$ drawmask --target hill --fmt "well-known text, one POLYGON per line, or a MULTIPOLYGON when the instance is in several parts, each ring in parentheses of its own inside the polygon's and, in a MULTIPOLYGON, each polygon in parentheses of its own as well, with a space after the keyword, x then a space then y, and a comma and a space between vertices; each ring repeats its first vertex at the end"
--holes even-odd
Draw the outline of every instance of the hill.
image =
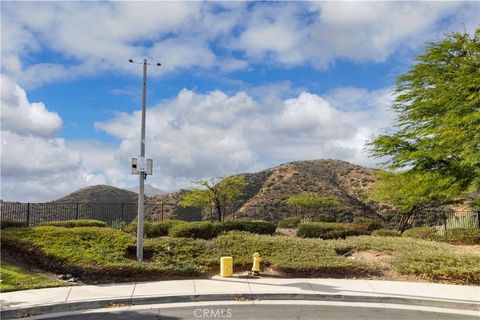
MULTIPOLYGON (((167 194, 168 192, 165 191, 157 188, 149 184, 145 184, 144 189, 146 197, 147 196, 154 196, 167 194)), ((128 189, 126 190, 131 191, 137 194, 139 189, 138 185, 128 189)))
POLYGON ((364 167, 338 160, 311 160, 291 162, 282 165, 246 177, 247 181, 255 181, 252 191, 261 186, 256 193, 247 195, 248 199, 242 203, 237 213, 238 218, 277 220, 284 216, 293 215, 292 208, 283 205, 282 201, 303 191, 314 192, 326 196, 333 196, 339 200, 340 205, 328 213, 337 216, 354 216, 368 214, 373 214, 378 210, 377 206, 367 200, 367 195, 374 183, 377 170, 364 167))
POLYGON ((93 186, 89 186, 78 190, 68 195, 54 201, 54 202, 71 203, 136 203, 138 200, 138 195, 131 191, 106 185, 97 185, 93 186))
MULTIPOLYGON (((375 214, 380 206, 367 200, 367 194, 375 181, 376 169, 372 169, 337 160, 307 160, 287 163, 255 173, 239 174, 244 177, 247 183, 246 187, 236 206, 231 208, 227 214, 235 214, 235 218, 252 219, 261 219, 276 221, 286 216, 294 214, 291 208, 283 204, 282 201, 303 191, 308 191, 327 196, 334 196, 339 200, 340 204, 337 208, 328 213, 337 217, 342 216, 349 217, 375 214)), ((148 201, 153 203, 168 202, 168 215, 164 207, 164 217, 196 219, 183 209, 175 206, 183 191, 161 196, 151 197, 148 201)), ((190 212, 196 216, 200 215, 199 210, 190 208, 190 212)))

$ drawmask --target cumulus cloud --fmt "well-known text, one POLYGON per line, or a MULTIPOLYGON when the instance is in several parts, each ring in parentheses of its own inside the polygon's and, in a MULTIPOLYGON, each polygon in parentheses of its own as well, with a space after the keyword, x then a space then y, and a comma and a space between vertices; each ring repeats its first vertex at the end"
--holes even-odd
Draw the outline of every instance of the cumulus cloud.
POLYGON ((39 102, 31 103, 28 99, 25 90, 20 87, 7 76, 1 75, 1 99, 2 103, 1 118, 1 122, 2 130, 7 130, 15 133, 19 135, 32 135, 44 137, 49 137, 58 132, 62 125, 62 120, 57 113, 48 111, 43 103, 39 102))
POLYGON ((11 2, 2 4, 1 22, 2 44, 2 68, 24 86, 33 87, 54 81, 94 75, 101 72, 110 71, 139 74, 140 70, 127 64, 127 58, 147 58, 163 62, 162 71, 152 70, 152 75, 156 76, 181 69, 197 68, 227 72, 248 68, 252 63, 275 63, 288 67, 303 64, 324 68, 340 57, 356 61, 384 61, 397 50, 403 48, 416 48, 448 31, 462 31, 464 27, 469 31, 478 26, 479 2, 314 2, 272 3, 147 2, 11 2), (31 57, 43 51, 56 53, 59 60, 37 63, 31 57))
MULTIPOLYGON (((159 186, 168 189, 185 185, 186 181, 247 171, 251 172, 284 162, 303 159, 334 158, 371 166, 375 164, 363 151, 364 143, 382 128, 389 125, 392 117, 388 108, 392 98, 390 90, 369 91, 357 88, 340 88, 327 94, 323 97, 304 91, 294 98, 258 100, 244 92, 239 92, 229 95, 219 90, 204 94, 184 89, 174 98, 148 109, 147 122, 147 156, 154 158, 154 176, 150 178, 159 186), (354 94, 350 101, 344 97, 354 94)), ((138 110, 133 113, 120 113, 110 120, 96 123, 96 128, 121 139, 118 155, 120 159, 138 154, 140 114, 138 110)))
POLYGON ((32 201, 39 201, 52 200, 78 188, 93 184, 106 183, 120 186, 128 172, 119 169, 121 162, 115 160, 116 148, 97 141, 68 141, 54 136, 62 126, 62 120, 58 114, 49 110, 42 102, 29 103, 24 89, 7 77, 2 74, 1 115, 1 198, 5 200, 32 201))
MULTIPOLYGON (((288 83, 257 88, 252 95, 242 91, 230 94, 218 90, 206 93, 183 89, 173 98, 148 109, 147 122, 147 156, 154 158, 154 175, 148 178, 150 183, 169 190, 190 185, 193 180, 244 172, 252 172, 292 160, 323 158, 335 158, 370 166, 375 165, 363 150, 364 143, 382 128, 388 126, 393 116, 387 107, 391 102, 392 96, 389 89, 373 91, 359 88, 338 88, 322 96, 306 91, 297 94, 288 83)), ((117 137, 121 143, 111 145, 96 141, 69 141, 53 136, 54 130, 48 136, 41 130, 25 131, 2 127, 1 165, 2 173, 2 199, 29 201, 51 200, 81 187, 101 183, 123 187, 135 184, 136 178, 129 173, 130 157, 138 155, 139 139, 140 110, 132 113, 118 113, 111 120, 95 123, 96 129, 117 137)), ((2 105, 12 105, 12 101, 18 101, 15 92, 25 92, 14 82, 2 88, 6 91, 2 97, 2 105)), ((50 111, 42 104, 44 113, 58 115, 50 111)), ((38 113, 33 113, 33 124, 38 113)))

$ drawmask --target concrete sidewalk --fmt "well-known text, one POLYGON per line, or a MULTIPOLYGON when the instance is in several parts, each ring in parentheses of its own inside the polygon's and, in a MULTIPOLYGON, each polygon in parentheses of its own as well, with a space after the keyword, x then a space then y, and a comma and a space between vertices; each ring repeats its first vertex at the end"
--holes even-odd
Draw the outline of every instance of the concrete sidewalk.
POLYGON ((368 280, 293 278, 225 278, 215 277, 211 279, 178 280, 172 281, 139 282, 98 285, 77 286, 20 291, 1 294, 1 308, 3 317, 10 317, 19 311, 31 313, 49 313, 102 307, 109 304, 130 304, 134 305, 170 302, 256 300, 315 300, 392 303, 441 307, 457 309, 480 310, 480 286, 463 286, 426 283, 368 280))

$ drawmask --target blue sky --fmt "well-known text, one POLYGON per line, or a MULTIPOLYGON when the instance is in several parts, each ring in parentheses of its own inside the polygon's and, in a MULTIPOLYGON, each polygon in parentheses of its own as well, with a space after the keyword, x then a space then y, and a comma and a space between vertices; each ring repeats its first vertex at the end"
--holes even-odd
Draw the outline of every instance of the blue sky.
POLYGON ((81 187, 96 184, 107 184, 123 187, 135 186, 136 179, 129 174, 129 158, 138 154, 141 95, 141 65, 127 63, 129 58, 162 62, 162 67, 148 69, 147 155, 154 158, 154 175, 147 181, 160 189, 172 190, 191 184, 192 180, 262 169, 289 161, 322 158, 340 159, 361 165, 377 166, 364 150, 364 143, 392 124, 394 116, 390 109, 395 78, 411 66, 413 57, 424 50, 426 42, 440 40, 446 32, 461 31, 473 32, 480 22, 480 4, 475 2, 177 2, 9 2, 1 1, 2 109, 2 200, 48 201, 81 187))

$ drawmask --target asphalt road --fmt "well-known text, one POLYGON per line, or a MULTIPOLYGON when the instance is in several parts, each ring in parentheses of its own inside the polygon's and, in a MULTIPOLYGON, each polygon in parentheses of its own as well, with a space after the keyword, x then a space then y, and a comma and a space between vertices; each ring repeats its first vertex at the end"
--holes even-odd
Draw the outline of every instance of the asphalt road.
POLYGON ((337 306, 305 305, 250 305, 191 306, 186 307, 142 309, 137 310, 115 311, 107 311, 99 313, 72 315, 54 318, 69 320, 79 319, 86 320, 108 320, 112 319, 119 320, 131 320, 135 319, 144 320, 216 319, 247 320, 285 320, 304 319, 339 320, 361 320, 365 319, 372 320, 389 320, 412 319, 427 320, 436 319, 455 320, 459 319, 466 320, 478 320, 480 317, 472 316, 451 314, 409 310, 359 307, 337 306))

